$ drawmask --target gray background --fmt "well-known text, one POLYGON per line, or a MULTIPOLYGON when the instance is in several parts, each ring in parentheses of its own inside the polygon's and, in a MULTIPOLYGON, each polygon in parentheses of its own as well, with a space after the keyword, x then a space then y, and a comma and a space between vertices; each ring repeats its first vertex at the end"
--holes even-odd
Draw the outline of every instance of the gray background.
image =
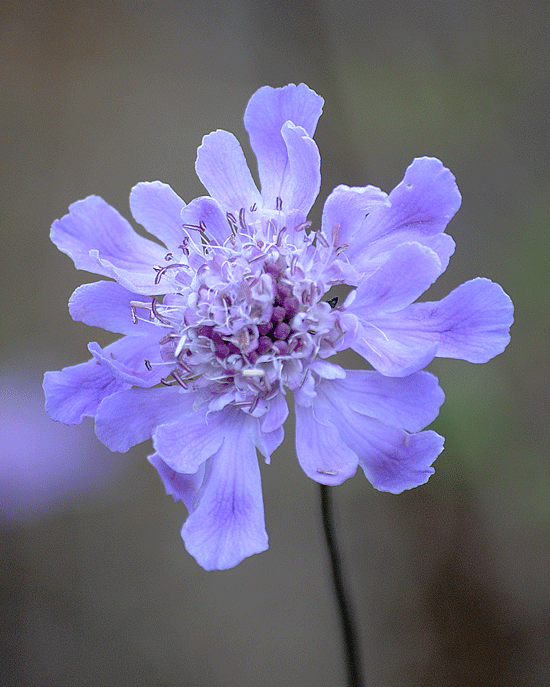
MULTIPOLYGON (((324 198, 337 183, 393 188, 414 156, 436 155, 455 172, 464 201, 449 229, 458 246, 449 268, 428 295, 437 299, 466 279, 484 275, 502 284, 516 303, 516 320, 507 352, 483 367, 445 359, 429 367, 439 376, 448 399, 433 427, 448 439, 428 485, 396 497, 374 491, 361 474, 334 490, 341 544, 359 621, 367 684, 385 687, 549 686, 550 611, 548 573, 550 560, 549 361, 549 11, 547 2, 358 0, 265 1, 239 0, 68 2, 5 2, 0 17, 2 332, 0 362, 5 383, 2 395, 4 427, 1 450, 5 457, 21 451, 31 464, 42 459, 49 425, 42 417, 39 386, 43 372, 86 360, 88 341, 110 342, 109 335, 70 321, 66 303, 74 288, 95 276, 80 272, 48 241, 49 226, 74 201, 94 192, 128 216, 128 193, 136 181, 162 179, 188 201, 204 192, 194 173, 195 153, 203 135, 219 127, 234 132, 248 149, 242 119, 247 100, 258 87, 304 81, 327 100, 316 138, 322 157, 323 187, 311 219, 318 221, 324 198)), ((67 468, 78 477, 92 464, 97 473, 88 486, 30 518, 2 521, 2 678, 7 686, 173 687, 182 685, 218 687, 332 685, 343 684, 341 642, 321 531, 317 488, 297 467, 290 423, 285 442, 262 472, 270 550, 229 571, 205 573, 185 551, 178 532, 186 510, 167 496, 146 458, 151 446, 141 445, 124 457, 107 452, 86 428, 55 427, 56 456, 78 436, 80 449, 67 452, 67 468)))

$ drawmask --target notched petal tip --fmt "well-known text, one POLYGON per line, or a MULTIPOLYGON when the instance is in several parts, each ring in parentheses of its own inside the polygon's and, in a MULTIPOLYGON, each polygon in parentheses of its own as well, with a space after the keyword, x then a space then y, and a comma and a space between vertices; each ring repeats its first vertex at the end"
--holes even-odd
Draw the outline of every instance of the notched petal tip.
POLYGON ((484 363, 503 352, 510 340, 510 328, 513 322, 514 304, 501 286, 485 278, 475 278, 459 286, 438 303, 418 303, 416 309, 420 317, 416 318, 426 330, 429 325, 438 333, 440 341, 437 357, 459 358, 475 363, 484 363))
POLYGON ((141 182, 133 187, 130 194, 130 206, 134 219, 138 222, 152 235, 161 240, 170 251, 176 250, 181 242, 181 230, 180 213, 185 203, 169 185, 159 181, 141 182))
POLYGON ((198 149, 195 167, 198 177, 213 198, 218 201, 224 211, 238 214, 241 208, 251 207, 255 203, 261 208, 260 195, 250 172, 240 144, 234 135, 226 131, 219 129, 203 137, 202 144, 198 149))
POLYGON ((194 508, 182 528, 181 533, 187 550, 205 570, 219 570, 235 567, 245 558, 268 549, 268 538, 265 525, 260 470, 255 448, 250 440, 258 421, 241 413, 232 413, 233 424, 227 426, 224 441, 218 452, 206 462, 204 480, 196 499, 194 508))
POLYGON ((377 490, 398 494, 426 483, 435 471, 432 464, 443 450, 444 438, 432 430, 428 430, 414 434, 408 434, 402 433, 401 438, 396 438, 393 442, 393 446, 389 446, 387 436, 379 443, 380 437, 376 437, 374 441, 378 450, 360 462, 367 478, 377 490))
POLYGON ((69 425, 79 424, 86 417, 94 417, 102 400, 114 393, 129 386, 120 380, 116 379, 104 366, 97 364, 95 360, 90 361, 56 371, 45 372, 43 387, 46 399, 46 410, 53 420, 69 425))

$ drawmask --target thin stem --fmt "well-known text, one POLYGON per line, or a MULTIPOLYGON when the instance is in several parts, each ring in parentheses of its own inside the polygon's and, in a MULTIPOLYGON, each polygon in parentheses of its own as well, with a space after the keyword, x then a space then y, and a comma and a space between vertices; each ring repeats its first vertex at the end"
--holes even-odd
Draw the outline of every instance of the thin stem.
POLYGON ((341 621, 347 670, 347 687, 364 687, 360 667, 360 659, 357 641, 357 631, 343 579, 341 561, 336 539, 332 506, 331 487, 321 484, 320 489, 322 518, 325 537, 330 558, 333 582, 341 621))

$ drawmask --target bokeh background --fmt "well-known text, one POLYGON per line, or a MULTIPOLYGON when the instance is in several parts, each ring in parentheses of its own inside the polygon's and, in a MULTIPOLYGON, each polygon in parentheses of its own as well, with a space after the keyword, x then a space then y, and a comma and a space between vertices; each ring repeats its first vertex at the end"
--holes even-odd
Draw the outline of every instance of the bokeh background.
POLYGON ((311 219, 319 220, 323 200, 336 184, 375 185, 391 191, 415 155, 437 155, 456 174, 464 204, 448 230, 457 242, 456 256, 429 296, 437 299, 466 279, 484 275, 502 284, 517 305, 511 345, 503 355, 483 366, 444 360, 431 365, 448 397, 434 428, 447 438, 429 484, 398 496, 376 492, 360 474, 334 490, 337 522, 346 572, 357 614, 367 684, 382 687, 550 686, 550 556, 549 363, 550 295, 549 6, 546 0, 429 1, 292 0, 14 1, 0 9, 1 241, 1 501, 2 685, 21 687, 314 686, 343 685, 342 646, 321 529, 318 488, 297 468, 290 425, 284 445, 262 470, 270 550, 227 572, 204 572, 185 551, 178 532, 186 510, 167 496, 146 458, 151 446, 141 445, 124 456, 109 453, 94 437, 91 423, 72 428, 52 424, 43 414, 40 384, 43 371, 84 361, 87 341, 109 342, 108 334, 71 322, 66 303, 75 287, 96 277, 79 271, 48 241, 49 226, 74 201, 95 192, 129 217, 128 193, 136 181, 162 179, 188 201, 204 192, 194 173, 195 153, 203 135, 219 127, 236 133, 249 152, 241 117, 249 97, 258 87, 304 81, 327 100, 316 137, 322 156, 323 187, 311 219))

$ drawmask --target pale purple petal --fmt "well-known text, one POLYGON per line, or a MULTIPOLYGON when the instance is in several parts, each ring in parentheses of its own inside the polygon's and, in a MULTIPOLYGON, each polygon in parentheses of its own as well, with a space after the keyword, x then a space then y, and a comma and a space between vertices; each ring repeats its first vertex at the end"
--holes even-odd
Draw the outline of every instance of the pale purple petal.
POLYGON ((150 438, 158 425, 171 422, 193 412, 194 393, 182 393, 181 387, 162 387, 149 389, 129 389, 115 393, 103 400, 98 409, 95 418, 95 428, 98 438, 113 451, 125 452, 135 445, 150 438))
POLYGON ((144 308, 135 308, 135 323, 132 314, 132 302, 142 303, 146 306, 150 304, 152 299, 146 296, 136 294, 129 291, 115 282, 100 281, 79 286, 73 293, 69 301, 69 310, 73 320, 82 322, 90 326, 99 327, 112 332, 131 335, 151 334, 157 328, 154 322, 149 321, 150 309, 144 308))
POLYGON ((115 378, 109 370, 93 360, 56 371, 46 372, 43 385, 46 398, 46 410, 53 420, 70 425, 78 424, 86 417, 93 417, 96 413, 99 405, 104 398, 122 389, 127 389, 129 385, 120 380, 115 378))
POLYGON ((360 463, 367 478, 376 489, 396 494, 426 483, 434 471, 432 464, 443 449, 444 438, 430 430, 412 434, 378 423, 360 415, 361 420, 352 425, 347 424, 344 430, 350 431, 345 436, 345 441, 359 452, 360 463))
POLYGON ((169 185, 158 181, 142 182, 134 186, 130 194, 130 206, 134 219, 150 233, 162 241, 169 251, 176 251, 181 244, 184 236, 181 224, 180 215, 185 203, 169 185))
POLYGON ((264 433, 270 433, 279 428, 282 427, 288 416, 288 406, 283 393, 279 392, 274 398, 269 401, 269 406, 268 411, 261 419, 261 431, 264 433))
POLYGON ((339 185, 331 193, 325 202, 322 218, 322 230, 327 242, 335 247, 346 245, 351 245, 356 233, 359 231, 366 216, 376 208, 390 206, 387 194, 375 186, 355 187, 349 187, 345 185, 339 185))
POLYGON ((296 450, 299 462, 305 473, 314 480, 320 483, 330 485, 338 485, 356 473, 358 462, 358 455, 343 442, 339 430, 333 423, 334 416, 321 412, 316 412, 316 402, 307 408, 295 403, 296 421, 296 450))
POLYGON ((114 342, 103 349, 95 342, 91 342, 88 346, 88 350, 100 364, 110 371, 113 376, 126 383, 142 387, 150 387, 159 383, 162 378, 168 375, 171 369, 161 358, 161 350, 159 344, 159 329, 151 335, 141 336, 126 336, 114 342))
POLYGON ((195 243, 199 246, 201 245, 201 236, 199 228, 204 226, 204 234, 211 240, 220 245, 224 244, 230 234, 230 228, 226 214, 222 209, 217 201, 207 195, 196 199, 190 203, 182 210, 180 222, 186 227, 189 235, 195 243))
POLYGON ((229 425, 235 413, 233 409, 211 412, 207 412, 207 406, 203 407, 195 411, 191 410, 169 423, 159 425, 153 435, 153 444, 156 451, 163 459, 169 465, 178 472, 185 473, 195 473, 199 465, 215 454, 223 443, 229 425))
POLYGON ((124 218, 101 198, 97 196, 90 196, 71 205, 68 214, 53 223, 50 235, 53 242, 61 251, 72 258, 77 268, 117 279, 124 286, 132 291, 154 293, 162 293, 154 283, 156 274, 152 265, 162 264, 166 252, 164 248, 138 235, 124 218))
MULTIPOLYGON (((460 206, 461 198, 453 174, 435 158, 424 157, 415 159, 406 172, 404 179, 389 195, 390 206, 376 209, 368 215, 350 247, 349 256, 353 256, 353 264, 358 268, 362 265, 367 268, 368 262, 382 252, 389 250, 400 243, 407 241, 415 241, 424 242, 427 238, 442 233, 460 206)), ((448 253, 449 246, 442 246, 443 253, 448 253)))
POLYGON ((268 538, 265 526, 260 471, 255 448, 250 438, 250 424, 256 421, 238 410, 232 418, 232 423, 226 426, 224 442, 219 450, 206 464, 204 480, 198 495, 198 503, 183 525, 181 532, 187 550, 205 570, 233 568, 245 558, 268 549, 268 538))
POLYGON ((284 438, 284 430, 282 426, 266 434, 261 431, 257 431, 254 437, 254 441, 256 446, 264 457, 267 464, 270 462, 271 455, 281 444, 284 438))
POLYGON ((156 468, 163 483, 167 494, 172 495, 175 501, 181 500, 190 512, 192 510, 196 496, 203 482, 205 469, 203 464, 194 474, 182 474, 178 473, 165 463, 157 453, 148 457, 149 462, 156 468))
MULTIPOLYGON (((381 490, 397 493, 424 483, 434 471, 430 466, 443 448, 443 438, 431 431, 410 434, 397 427, 391 427, 380 421, 357 411, 353 403, 346 402, 345 388, 343 380, 325 381, 318 385, 318 395, 310 412, 323 422, 330 418, 339 435, 341 442, 356 455, 367 477, 374 487, 381 490)), ((351 400, 358 400, 360 410, 369 410, 365 406, 361 406, 360 394, 352 392, 351 400)), ((438 401, 436 391, 432 404, 437 407, 438 401)), ((399 412, 399 407, 397 403, 395 409, 399 412)), ((416 417, 417 424, 421 417, 416 417)), ((390 400, 390 417, 392 404, 390 400)))
POLYGON ((309 137, 313 137, 318 120, 322 112, 324 100, 304 84, 290 84, 282 88, 274 88, 267 86, 261 88, 252 96, 245 111, 244 120, 245 127, 250 137, 251 145, 257 159, 263 199, 266 206, 272 208, 276 206, 276 198, 280 196, 284 178, 288 171, 288 149, 281 132, 284 124, 288 121, 304 129, 309 137))
POLYGON ((347 311, 357 316, 360 322, 368 322, 376 315, 381 312, 392 312, 400 310, 409 305, 421 295, 434 283, 441 273, 441 264, 437 254, 430 249, 418 243, 405 243, 395 248, 373 274, 363 280, 357 289, 355 299, 347 311))
POLYGON ((396 341, 402 346, 417 347, 422 346, 427 347, 437 343, 437 357, 459 358, 476 363, 484 363, 502 352, 510 340, 509 329, 513 321, 513 304, 508 296, 499 285, 484 278, 476 278, 461 285, 439 302, 426 302, 414 304, 402 312, 386 319, 378 318, 377 323, 384 331, 387 336, 396 341))
POLYGON ((331 418, 337 417, 344 406, 356 413, 373 418, 391 426, 415 432, 420 431, 435 419, 444 400, 444 395, 435 376, 427 372, 418 372, 402 379, 383 376, 375 371, 355 370, 347 370, 345 378, 318 385, 318 393, 324 396, 332 407, 331 418))
POLYGON ((405 323, 404 327, 405 331, 400 328, 400 312, 394 316, 388 315, 382 323, 380 316, 375 322, 365 323, 358 326, 356 338, 351 347, 355 351, 371 364, 373 368, 384 375, 399 377, 404 377, 420 370, 430 363, 437 354, 438 344, 437 337, 417 337, 414 329, 409 328, 414 324, 405 323))
POLYGON ((450 258, 454 253, 456 244, 451 236, 445 233, 440 233, 435 235, 427 237, 422 237, 421 243, 435 252, 438 256, 441 262, 441 273, 445 272, 448 266, 450 258))
MULTIPOLYGON (((282 179, 278 195, 282 199, 282 210, 298 210, 306 216, 311 208, 319 192, 321 180, 320 173, 320 155, 316 144, 313 139, 309 137, 304 129, 288 121, 283 127, 281 133, 287 148, 288 162, 287 168, 282 179)), ((276 208, 276 200, 269 206, 269 200, 264 199, 264 206, 276 208)))
POLYGON ((248 209, 255 203, 261 207, 261 199, 247 164, 241 147, 234 135, 222 130, 217 130, 203 138, 202 144, 198 150, 196 165, 196 171, 199 178, 210 194, 221 206, 227 212, 231 212, 237 216, 242 208, 248 209))

